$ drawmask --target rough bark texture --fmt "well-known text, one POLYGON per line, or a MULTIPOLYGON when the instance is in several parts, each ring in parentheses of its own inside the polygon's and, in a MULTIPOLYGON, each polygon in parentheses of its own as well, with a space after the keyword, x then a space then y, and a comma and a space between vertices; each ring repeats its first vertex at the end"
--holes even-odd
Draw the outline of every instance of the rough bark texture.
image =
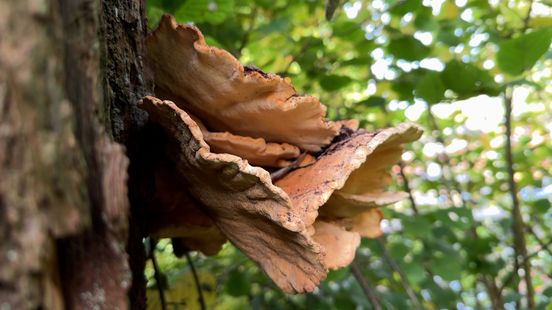
POLYGON ((144 62, 145 48, 144 41, 147 31, 147 23, 145 19, 145 4, 143 0, 103 0, 101 4, 100 19, 101 23, 102 51, 102 62, 104 73, 104 84, 106 123, 111 125, 110 131, 115 140, 127 146, 127 153, 130 159, 129 176, 129 196, 131 208, 129 218, 129 226, 127 248, 129 259, 129 264, 132 274, 132 284, 128 294, 129 307, 133 309, 145 309, 146 305, 144 269, 146 257, 142 241, 146 234, 144 219, 144 213, 151 200, 153 187, 153 177, 152 172, 144 169, 149 161, 151 148, 149 142, 155 138, 147 139, 150 135, 143 126, 148 117, 143 110, 137 108, 137 104, 140 98, 153 92, 153 81, 150 74, 146 72, 144 62))
MULTIPOLYGON (((0 248, 0 308, 25 309, 72 309, 127 308, 127 300, 143 307, 142 277, 136 277, 138 283, 131 292, 139 294, 128 299, 127 292, 132 283, 126 250, 128 219, 127 167, 128 161, 124 148, 112 139, 132 147, 133 128, 139 128, 141 118, 135 104, 151 88, 143 74, 141 57, 145 32, 144 7, 142 1, 43 0, 2 1, 0 7, 0 233, 3 238, 0 248)), ((133 216, 130 223, 130 267, 141 276, 144 258, 141 242, 142 234, 137 217, 133 216)), ((135 194, 131 183, 130 200, 136 200, 135 194)))

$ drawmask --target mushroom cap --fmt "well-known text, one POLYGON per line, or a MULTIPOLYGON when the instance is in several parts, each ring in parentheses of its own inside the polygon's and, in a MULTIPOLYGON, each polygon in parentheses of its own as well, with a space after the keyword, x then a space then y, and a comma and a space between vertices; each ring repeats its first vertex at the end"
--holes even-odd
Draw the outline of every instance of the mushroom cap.
MULTIPOLYGON (((402 144, 417 140, 421 135, 422 131, 416 124, 404 123, 375 132, 357 131, 351 135, 346 133, 342 140, 333 144, 324 151, 313 165, 300 169, 294 170, 276 182, 276 185, 288 194, 292 202, 294 213, 303 218, 305 225, 312 225, 318 215, 318 209, 329 201, 334 191, 341 189, 340 193, 349 194, 356 194, 356 196, 347 195, 350 200, 356 198, 360 195, 375 192, 381 192, 383 187, 389 183, 390 177, 386 169, 393 163, 399 161, 402 144)), ((360 202, 370 197, 356 199, 354 204, 337 205, 345 209, 356 208, 360 202)), ((335 200, 329 203, 336 205, 335 200)))
POLYGON ((388 167, 399 159, 403 144, 417 139, 422 131, 413 124, 404 124, 374 132, 344 130, 342 136, 322 153, 312 165, 292 171, 273 186, 269 173, 262 168, 250 166, 246 160, 230 154, 214 154, 204 139, 200 126, 185 112, 172 102, 144 96, 139 106, 149 112, 150 118, 161 126, 169 137, 163 153, 170 158, 170 163, 163 161, 158 173, 162 202, 169 206, 163 207, 165 217, 184 217, 171 220, 177 224, 159 229, 169 237, 180 237, 185 246, 211 253, 225 240, 216 234, 221 232, 237 247, 258 264, 281 289, 289 293, 311 292, 325 276, 328 269, 334 269, 350 264, 362 237, 376 237, 382 233, 379 226, 382 216, 381 211, 375 207, 404 198, 404 194, 382 192, 390 179, 388 167), (317 219, 319 208, 322 217, 317 219), (212 221, 218 229, 213 229, 212 221))
POLYGON ((300 148, 286 143, 267 143, 263 138, 255 138, 240 136, 227 132, 210 132, 202 122, 192 114, 188 114, 200 128, 204 138, 213 153, 223 153, 232 154, 247 160, 252 165, 268 167, 285 167, 291 164, 291 160, 300 156, 300 148))
POLYGON ((163 101, 153 97, 144 97, 139 106, 148 112, 151 119, 157 123, 164 129, 171 141, 167 143, 165 153, 171 158, 175 169, 186 182, 186 189, 206 208, 208 213, 222 233, 237 247, 253 260, 257 262, 272 280, 283 290, 290 293, 311 292, 326 274, 323 248, 311 238, 308 228, 301 219, 292 212, 291 202, 286 193, 272 184, 269 173, 261 168, 251 166, 244 160, 231 154, 213 154, 204 140, 200 129, 188 114, 169 101, 163 101))
POLYGON ((357 247, 360 245, 360 233, 348 231, 341 225, 321 220, 315 222, 314 225, 315 232, 313 236, 314 240, 320 244, 323 245, 327 253, 324 259, 324 265, 329 269, 337 269, 348 265, 353 261, 357 247))
POLYGON ((352 231, 357 232, 363 237, 370 238, 375 238, 383 234, 383 233, 380 227, 380 223, 383 217, 381 210, 374 208, 360 214, 353 218, 352 231))
POLYGON ((206 45, 203 35, 196 27, 189 25, 178 25, 173 17, 166 14, 162 18, 157 29, 148 36, 146 40, 149 60, 155 76, 156 94, 159 98, 172 100, 180 107, 196 115, 209 125, 209 129, 218 132, 229 132, 246 137, 261 138, 269 142, 289 143, 305 150, 316 152, 331 142, 332 138, 338 134, 341 125, 325 120, 326 109, 315 97, 298 95, 288 80, 273 74, 268 74, 256 69, 245 68, 229 52, 206 45))

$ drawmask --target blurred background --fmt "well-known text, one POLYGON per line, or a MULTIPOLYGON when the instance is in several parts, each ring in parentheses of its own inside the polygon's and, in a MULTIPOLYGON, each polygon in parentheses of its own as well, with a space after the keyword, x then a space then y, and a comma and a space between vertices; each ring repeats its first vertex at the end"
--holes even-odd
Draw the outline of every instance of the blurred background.
POLYGON ((205 35, 207 43, 228 50, 243 63, 290 78, 298 92, 317 96, 328 108, 329 117, 333 120, 355 118, 368 130, 408 121, 424 126, 425 133, 421 140, 408 146, 400 164, 393 167, 396 189, 408 192, 411 198, 384 209, 385 219, 381 224, 385 234, 380 238, 363 240, 352 266, 331 273, 315 292, 307 295, 285 295, 250 261, 229 243, 213 258, 194 253, 183 259, 174 256, 170 240, 159 240, 154 252, 160 271, 156 280, 150 260, 147 267, 148 305, 152 310, 160 307, 158 285, 164 286, 168 308, 201 309, 198 286, 207 309, 552 309, 552 106, 552 53, 550 49, 552 34, 552 2, 548 0, 403 0, 343 1, 214 0, 147 0, 147 16, 152 30, 164 12, 172 13, 179 23, 194 23, 205 35), (199 282, 194 281, 193 265, 199 282))

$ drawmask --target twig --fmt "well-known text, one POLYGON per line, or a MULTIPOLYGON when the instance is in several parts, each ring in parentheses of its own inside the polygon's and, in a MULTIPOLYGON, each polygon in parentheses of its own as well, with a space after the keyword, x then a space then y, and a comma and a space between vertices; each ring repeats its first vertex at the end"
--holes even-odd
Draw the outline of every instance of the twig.
POLYGON ((532 0, 530 1, 529 2, 529 6, 528 11, 523 21, 523 28, 522 32, 524 32, 529 28, 529 24, 532 11, 533 4, 533 0, 532 0))
POLYGON ((549 253, 550 254, 552 258, 552 251, 548 246, 536 233, 533 228, 527 225, 526 228, 528 231, 534 237, 537 242, 541 247, 541 249, 542 249, 549 253))
POLYGON ((514 251, 515 255, 514 262, 514 273, 517 273, 521 266, 523 265, 526 290, 527 308, 531 309, 535 309, 534 293, 534 289, 532 284, 530 259, 524 259, 521 265, 519 262, 519 257, 527 257, 527 250, 524 232, 524 223, 518 198, 516 184, 514 178, 515 172, 513 166, 514 164, 512 152, 512 143, 511 139, 512 135, 512 97, 508 95, 507 90, 504 94, 505 116, 505 123, 506 131, 505 135, 506 141, 505 149, 504 149, 507 165, 509 192, 512 203, 512 232, 514 236, 514 251))
POLYGON ((381 310, 382 308, 380 303, 375 293, 371 287, 367 279, 363 276, 361 271, 355 261, 353 261, 350 266, 351 266, 351 270, 353 275, 361 287, 368 300, 371 304, 375 310, 381 310))
POLYGON ((197 273, 195 267, 189 254, 186 250, 185 255, 186 257, 191 270, 193 275, 194 280, 198 294, 198 300, 200 304, 200 308, 203 310, 206 310, 206 306, 201 287, 201 284, 197 273))
MULTIPOLYGON (((438 155, 442 158, 438 158, 439 163, 445 168, 448 173, 448 177, 447 178, 443 172, 443 178, 447 194, 452 206, 455 206, 452 193, 453 190, 457 192, 460 198, 461 206, 463 207, 467 207, 466 202, 462 194, 462 190, 460 184, 456 181, 456 177, 454 172, 450 164, 450 158, 446 152, 442 152, 438 155)), ((428 118, 428 122, 430 129, 434 134, 435 140, 445 147, 445 140, 441 133, 441 131, 433 114, 430 107, 428 107, 427 112, 428 118)))
POLYGON ((496 284, 493 278, 489 279, 486 275, 482 275, 479 277, 479 281, 482 282, 486 289, 489 293, 489 297, 491 301, 492 307, 493 310, 502 310, 505 308, 504 307, 501 296, 501 291, 496 284))
POLYGON ((166 304, 167 306, 164 294, 164 283, 162 280, 161 276, 161 272, 158 266, 155 255, 156 241, 150 238, 149 241, 149 245, 150 249, 149 256, 151 260, 154 271, 154 277, 156 282, 156 286, 158 290, 161 306, 161 310, 165 310, 167 309, 166 304))
POLYGON ((391 257, 387 251, 386 246, 385 248, 385 243, 382 237, 378 237, 376 240, 382 252, 384 258, 393 271, 397 272, 399 276, 400 282, 412 303, 415 309, 422 309, 419 300, 410 286, 406 277, 406 276, 400 267, 391 257))
POLYGON ((408 194, 408 196, 412 210, 416 216, 419 214, 419 209, 418 211, 417 205, 414 199, 412 191, 410 187, 408 179, 404 171, 404 162, 401 160, 399 164, 400 171, 399 171, 402 178, 404 191, 408 194))
MULTIPOLYGON (((542 245, 540 249, 535 251, 523 258, 522 263, 526 261, 528 261, 533 257, 539 254, 541 250, 547 248, 552 245, 552 240, 550 240, 550 241, 542 245)), ((512 281, 515 275, 515 270, 514 270, 506 277, 505 278, 499 290, 501 293, 507 285, 512 281)))

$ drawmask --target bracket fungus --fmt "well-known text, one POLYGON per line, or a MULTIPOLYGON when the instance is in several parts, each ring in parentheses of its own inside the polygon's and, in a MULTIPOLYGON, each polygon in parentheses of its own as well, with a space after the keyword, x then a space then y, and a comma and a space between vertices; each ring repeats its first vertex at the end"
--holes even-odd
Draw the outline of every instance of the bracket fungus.
POLYGON ((404 144, 417 140, 421 134, 420 128, 413 124, 404 124, 371 132, 358 128, 358 121, 333 122, 326 119, 324 106, 314 97, 297 95, 289 81, 278 76, 243 67, 234 57, 225 51, 206 45, 200 31, 192 25, 177 25, 172 16, 164 15, 158 28, 147 38, 148 58, 155 76, 156 96, 145 96, 138 105, 148 112, 150 121, 162 129, 163 147, 158 151, 159 163, 155 167, 155 209, 151 217, 150 232, 153 236, 177 238, 189 249, 214 255, 227 239, 258 264, 281 289, 289 293, 311 292, 330 270, 351 264, 362 237, 377 237, 382 233, 379 227, 382 216, 379 207, 404 199, 406 194, 385 191, 391 181, 390 167, 400 159, 404 144))

